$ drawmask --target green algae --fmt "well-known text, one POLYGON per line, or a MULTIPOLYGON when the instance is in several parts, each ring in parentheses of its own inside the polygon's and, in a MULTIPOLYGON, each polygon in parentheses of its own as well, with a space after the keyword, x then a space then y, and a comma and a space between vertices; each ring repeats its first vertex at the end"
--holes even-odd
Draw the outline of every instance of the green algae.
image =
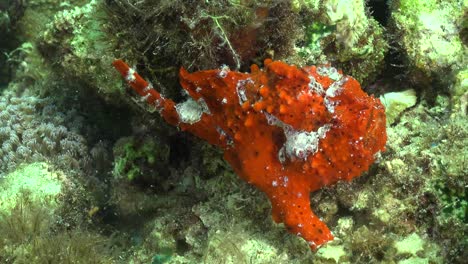
POLYGON ((170 151, 167 145, 153 138, 146 138, 140 140, 130 137, 125 138, 121 138, 115 145, 114 150, 115 159, 113 173, 116 178, 125 178, 130 181, 137 180, 151 182, 155 182, 158 177, 157 175, 164 175, 166 172, 165 167, 168 161, 170 151), (148 164, 145 166, 142 164, 148 164))

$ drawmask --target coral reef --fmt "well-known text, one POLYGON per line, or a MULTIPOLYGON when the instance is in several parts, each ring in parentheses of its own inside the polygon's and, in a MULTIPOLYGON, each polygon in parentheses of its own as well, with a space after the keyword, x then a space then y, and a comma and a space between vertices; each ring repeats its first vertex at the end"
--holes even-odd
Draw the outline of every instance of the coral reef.
MULTIPOLYGON (((325 0, 219 0, 214 1, 132 0, 97 1, 91 0, 0 0, 0 263, 8 263, 383 263, 465 263, 468 258, 466 231, 467 193, 467 114, 468 98, 466 60, 467 28, 467 0, 440 1, 432 0, 353 1, 325 0), (182 66, 190 72, 216 69, 216 73, 248 72, 251 64, 261 65, 266 58, 283 61, 305 69, 308 64, 323 69, 339 69, 359 80, 363 90, 381 100, 386 109, 388 138, 386 149, 361 177, 321 188, 310 195, 311 210, 325 222, 335 238, 313 252, 301 238, 289 234, 283 224, 276 224, 270 216, 272 208, 267 195, 239 178, 231 166, 223 158, 223 151, 169 125, 128 87, 110 65, 115 58, 124 58, 152 83, 165 98, 171 98, 185 115, 185 121, 196 120, 200 112, 188 112, 196 102, 183 103, 187 94, 179 85, 178 70, 182 66)), ((339 77, 340 71, 328 71, 328 75, 339 77)), ((259 144, 251 146, 266 152, 259 144)), ((246 98, 258 97, 247 93, 246 98)))
POLYGON ((380 100, 381 100, 386 109, 386 119, 388 124, 393 124, 401 113, 407 109, 415 105, 417 100, 416 94, 413 89, 409 89, 401 92, 391 92, 380 96, 380 100))
POLYGON ((279 56, 284 56, 292 51, 294 39, 298 33, 294 25, 298 15, 291 11, 290 3, 278 1, 211 1, 183 3, 179 1, 161 1, 157 3, 153 1, 116 1, 108 6, 115 16, 117 24, 131 20, 131 24, 119 29, 128 42, 142 40, 136 47, 141 52, 153 54, 148 62, 161 68, 169 62, 171 66, 175 62, 186 67, 190 70, 198 70, 218 67, 225 64, 237 69, 250 66, 251 61, 267 49, 272 49, 279 56), (179 21, 178 25, 169 21, 179 21), (288 33, 287 37, 281 34, 288 33))
POLYGON ((14 33, 15 31, 16 23, 20 20, 23 15, 25 8, 25 4, 23 1, 3 0, 0 3, 0 36, 2 36, 0 39, 0 52, 3 56, 0 56, 0 88, 11 79, 10 72, 11 68, 8 67, 9 59, 9 53, 18 45, 18 41, 14 33))
POLYGON ((467 2, 462 0, 441 2, 432 0, 426 1, 401 0, 392 2, 390 7, 392 11, 392 30, 397 38, 397 42, 403 52, 403 62, 411 73, 412 81, 422 87, 430 87, 432 82, 437 82, 440 86, 432 89, 442 89, 452 94, 452 110, 455 115, 460 113, 466 116, 466 100, 467 88, 463 81, 466 77, 467 61, 466 32, 467 2))
POLYGON ((134 180, 144 182, 147 184, 154 184, 168 176, 167 166, 169 157, 169 148, 165 143, 153 138, 147 138, 139 139, 126 137, 118 140, 114 146, 114 166, 113 175, 117 177, 122 177, 131 181, 134 180))
POLYGON ((113 98, 108 102, 114 102, 120 98, 120 89, 106 66, 116 57, 132 58, 132 64, 154 65, 144 68, 142 73, 163 88, 166 95, 176 99, 180 98, 177 82, 177 68, 172 65, 182 65, 191 70, 200 70, 219 67, 227 65, 235 69, 247 69, 253 61, 257 63, 268 57, 292 61, 299 65, 330 62, 338 66, 361 82, 372 82, 383 66, 383 61, 387 48, 382 27, 370 16, 364 1, 342 1, 330 0, 319 4, 306 1, 291 3, 280 1, 218 1, 194 2, 182 4, 178 1, 114 1, 106 3, 91 1, 85 5, 68 10, 59 11, 40 36, 39 49, 53 66, 63 68, 62 75, 67 78, 77 78, 98 89, 104 93, 100 96, 113 98), (346 13, 346 10, 356 10, 356 12, 346 13), (111 38, 119 34, 120 39, 111 38), (176 25, 170 21, 179 21, 176 25))
POLYGON ((468 69, 466 69, 458 72, 455 78, 455 82, 451 88, 452 92, 452 111, 455 115, 468 116, 468 69))
POLYGON ((57 112, 57 108, 52 103, 51 99, 41 99, 35 96, 26 96, 18 97, 10 92, 5 92, 0 99, 0 140, 1 144, 0 153, 1 160, 0 169, 0 175, 10 171, 22 162, 41 161, 52 159, 55 164, 59 165, 63 168, 74 169, 79 169, 85 167, 90 160, 85 140, 82 136, 70 130, 65 127, 66 117, 64 113, 57 112))
POLYGON ((103 97, 107 98, 113 95, 113 101, 119 99, 113 94, 121 92, 116 82, 107 76, 111 74, 107 69, 107 65, 112 62, 111 45, 113 42, 106 41, 107 36, 103 29, 107 24, 104 23, 106 14, 102 8, 102 4, 97 1, 90 1, 86 5, 64 10, 56 13, 51 22, 47 24, 46 28, 40 36, 38 43, 38 49, 54 68, 61 69, 61 77, 72 79, 77 79, 83 82, 87 85, 104 92, 103 97))
POLYGON ((388 49, 388 45, 384 35, 384 30, 380 24, 371 16, 365 1, 361 0, 344 1, 338 0, 328 0, 324 1, 303 1, 295 1, 302 2, 299 7, 313 18, 306 20, 306 33, 303 41, 296 46, 297 55, 308 65, 317 64, 331 63, 342 69, 362 83, 366 84, 374 80, 383 68, 384 57, 388 49))
POLYGON ((0 209, 4 214, 9 214, 14 208, 19 206, 23 198, 21 192, 27 193, 27 198, 28 202, 41 205, 48 208, 48 212, 52 214, 56 211, 59 206, 57 199, 62 193, 62 191, 70 180, 62 173, 50 172, 50 167, 45 163, 32 163, 5 176, 5 180, 2 181, 0 196, 2 203, 0 209))
POLYGON ((56 171, 46 163, 32 163, 22 167, 6 176, 0 183, 0 197, 2 202, 0 206, 0 231, 2 235, 0 239, 0 262, 5 263, 110 263, 112 251, 107 249, 109 240, 105 240, 101 235, 77 228, 70 231, 70 226, 64 225, 67 213, 74 210, 69 209, 72 205, 69 198, 80 199, 86 197, 74 180, 61 171, 56 171))
POLYGON ((466 67, 466 48, 463 43, 460 34, 462 19, 466 14, 466 2, 461 0, 446 2, 441 2, 433 0, 426 1, 412 0, 400 0, 398 1, 392 1, 392 17, 396 33, 401 38, 400 43, 403 47, 406 53, 408 64, 412 67, 421 71, 428 77, 436 75, 440 78, 444 78, 452 72, 466 67), (465 4, 465 10, 461 7, 465 4))

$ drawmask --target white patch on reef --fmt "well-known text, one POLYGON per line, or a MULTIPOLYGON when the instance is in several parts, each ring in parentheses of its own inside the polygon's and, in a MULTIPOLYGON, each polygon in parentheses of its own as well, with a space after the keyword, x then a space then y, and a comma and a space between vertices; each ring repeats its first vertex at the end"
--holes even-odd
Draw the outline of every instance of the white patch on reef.
POLYGON ((400 114, 407 109, 415 105, 417 101, 417 97, 416 93, 413 89, 409 89, 404 91, 398 92, 391 92, 380 96, 380 99, 385 108, 387 125, 394 123, 400 114))
POLYGON ((379 163, 382 157, 381 151, 377 151, 373 156, 374 159, 376 163, 379 163))
POLYGON ((330 113, 334 113, 335 109, 335 106, 340 102, 338 101, 333 101, 329 99, 338 96, 343 90, 342 85, 348 81, 348 77, 344 77, 331 84, 325 93, 324 102, 325 106, 330 113))
POLYGON ((218 73, 218 77, 223 78, 227 77, 228 73, 230 70, 228 66, 227 65, 223 65, 220 67, 220 71, 218 73))
POLYGON ((326 97, 334 97, 338 95, 343 91, 342 86, 347 80, 347 78, 343 78, 337 81, 336 81, 330 85, 325 94, 326 97))
POLYGON ((284 152, 285 156, 292 160, 297 159, 306 160, 310 154, 316 154, 320 140, 326 137, 326 133, 330 130, 331 126, 330 124, 326 124, 318 129, 316 132, 314 131, 309 132, 305 131, 297 131, 288 126, 285 130, 286 142, 280 150, 280 152, 284 152))
POLYGON ((283 183, 282 181, 282 186, 285 187, 289 186, 288 185, 289 179, 287 176, 283 176, 282 179, 283 183))
POLYGON ((246 88, 247 84, 252 83, 253 85, 253 83, 252 79, 248 78, 249 79, 241 80, 240 80, 237 82, 236 89, 239 100, 239 104, 241 105, 248 100, 246 92, 246 88))
POLYGON ((281 127, 283 127, 284 123, 279 119, 275 116, 270 114, 267 112, 265 112, 265 116, 267 120, 268 125, 272 126, 273 125, 281 127))
POLYGON ((336 102, 330 101, 327 96, 326 98, 325 96, 324 101, 325 106, 330 113, 334 113, 336 104, 336 102))
POLYGON ((143 92, 148 92, 153 89, 155 88, 153 86, 149 81, 148 84, 143 90, 143 92))
POLYGON ((285 162, 287 158, 291 160, 299 159, 304 160, 308 158, 310 154, 314 154, 318 151, 318 147, 320 140, 326 137, 326 133, 331 129, 331 124, 326 124, 314 131, 309 132, 305 131, 296 130, 289 125, 283 122, 275 116, 268 113, 265 113, 266 118, 269 125, 275 125, 279 127, 283 128, 284 133, 286 140, 284 144, 281 148, 278 153, 278 158, 281 163, 285 162))
POLYGON ((135 75, 136 71, 132 68, 129 68, 129 70, 127 72, 125 79, 128 82, 134 82, 136 79, 135 75))
POLYGON ((161 98, 154 101, 154 110, 158 111, 160 114, 163 108, 163 102, 164 98, 161 95, 161 98))
POLYGON ((216 130, 218 133, 220 137, 220 138, 224 138, 226 142, 227 145, 233 145, 233 141, 232 139, 221 127, 217 126, 216 125, 216 130))
POLYGON ((220 135, 221 136, 227 136, 226 132, 220 127, 218 126, 216 126, 216 130, 220 135))
POLYGON ((142 102, 146 102, 148 99, 149 98, 151 97, 151 93, 150 95, 149 93, 145 95, 140 98, 141 103, 142 102))
POLYGON ((341 79, 342 78, 342 74, 340 74, 336 68, 329 66, 320 66, 318 67, 317 68, 317 73, 322 76, 327 76, 331 79, 336 81, 341 79))
POLYGON ((309 91, 316 93, 320 95, 323 95, 325 92, 322 85, 318 82, 317 82, 313 76, 309 76, 310 81, 308 85, 309 91))
POLYGON ((175 106, 177 113, 178 113, 180 122, 185 123, 192 124, 196 123, 200 120, 203 113, 211 114, 208 107, 205 102, 201 97, 198 101, 194 101, 191 97, 184 102, 180 103, 175 106))

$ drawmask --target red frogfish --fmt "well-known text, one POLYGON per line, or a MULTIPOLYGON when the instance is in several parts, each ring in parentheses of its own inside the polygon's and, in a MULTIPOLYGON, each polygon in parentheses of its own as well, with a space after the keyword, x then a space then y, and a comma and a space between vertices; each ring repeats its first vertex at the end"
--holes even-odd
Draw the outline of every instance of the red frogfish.
POLYGON ((264 70, 253 64, 250 73, 231 71, 226 67, 219 69, 189 73, 184 68, 180 68, 180 83, 189 96, 185 102, 177 103, 164 97, 122 60, 116 60, 113 64, 133 89, 169 123, 223 149, 225 159, 239 176, 265 193, 271 202, 273 221, 284 224, 288 231, 303 238, 313 250, 334 238, 325 223, 311 210, 309 194, 325 186, 344 180, 348 181, 368 170, 379 152, 384 151, 387 137, 384 107, 378 99, 365 93, 356 80, 329 66, 313 66, 300 68, 278 61, 267 59, 264 63, 264 70))

